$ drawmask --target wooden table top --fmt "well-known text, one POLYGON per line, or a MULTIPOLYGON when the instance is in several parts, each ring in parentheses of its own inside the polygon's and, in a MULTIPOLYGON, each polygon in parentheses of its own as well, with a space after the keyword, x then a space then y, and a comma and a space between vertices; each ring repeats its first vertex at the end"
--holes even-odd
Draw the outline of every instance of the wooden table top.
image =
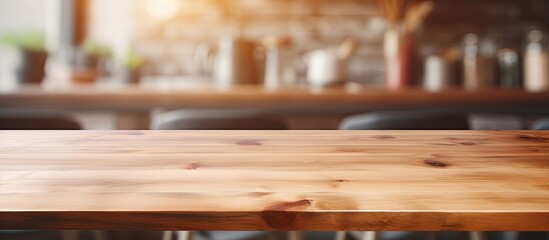
POLYGON ((45 108, 67 110, 149 110, 155 108, 179 108, 188 107, 193 108, 214 107, 283 108, 281 109, 319 108, 325 111, 332 109, 343 111, 356 110, 426 107, 435 107, 466 106, 471 107, 484 106, 506 106, 513 105, 545 107, 549 105, 549 92, 530 93, 519 90, 507 90, 489 89, 469 92, 460 89, 448 90, 437 92, 429 92, 419 89, 409 89, 397 91, 375 88, 367 88, 350 85, 356 87, 338 87, 322 89, 299 88, 291 89, 269 90, 265 89, 260 86, 240 86, 229 89, 203 88, 167 89, 136 87, 109 88, 103 87, 72 87, 64 89, 48 90, 34 87, 25 87, 9 90, 0 91, 0 108, 45 108))
POLYGON ((182 230, 467 230, 549 230, 549 132, 534 131, 165 131, 0 131, 0 229, 117 229, 182 230))

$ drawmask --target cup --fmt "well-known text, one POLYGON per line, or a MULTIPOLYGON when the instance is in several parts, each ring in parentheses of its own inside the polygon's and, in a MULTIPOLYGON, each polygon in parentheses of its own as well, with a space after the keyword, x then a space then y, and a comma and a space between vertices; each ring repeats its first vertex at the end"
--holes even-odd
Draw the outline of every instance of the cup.
POLYGON ((310 85, 314 87, 322 87, 335 84, 344 82, 346 78, 346 67, 347 59, 340 59, 338 52, 333 49, 321 49, 319 50, 315 50, 311 52, 306 55, 306 61, 308 66, 307 75, 307 80, 310 85))

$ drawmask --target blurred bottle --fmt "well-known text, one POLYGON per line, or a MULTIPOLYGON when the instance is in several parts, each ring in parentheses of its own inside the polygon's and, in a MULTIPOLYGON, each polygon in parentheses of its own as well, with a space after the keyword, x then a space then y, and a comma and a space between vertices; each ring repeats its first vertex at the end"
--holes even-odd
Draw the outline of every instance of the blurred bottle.
POLYGON ((260 81, 259 74, 260 70, 256 53, 256 49, 257 45, 254 41, 245 39, 239 37, 225 36, 219 40, 217 49, 213 49, 209 44, 203 43, 198 46, 195 53, 195 60, 200 67, 201 75, 212 79, 216 87, 227 88, 236 85, 243 85, 258 84, 260 81))
POLYGON ((525 90, 535 92, 547 90, 549 87, 549 58, 547 46, 547 39, 544 39, 544 35, 540 30, 535 30, 528 33, 526 49, 524 55, 524 70, 525 90))
POLYGON ((417 33, 427 16, 434 10, 434 1, 419 1, 415 3, 406 4, 387 1, 380 1, 385 6, 388 22, 388 26, 384 38, 384 53, 386 64, 386 72, 387 84, 389 89, 396 90, 412 86, 411 76, 412 72, 412 61, 417 49, 417 33), (406 11, 401 12, 404 8, 406 11))
POLYGON ((479 44, 478 35, 470 33, 466 35, 464 39, 463 56, 463 78, 465 88, 470 89, 474 89, 478 87, 478 83, 480 80, 478 75, 479 69, 479 44))
POLYGON ((455 78, 456 74, 454 66, 455 66, 458 56, 458 50, 451 48, 445 50, 441 53, 437 54, 433 54, 426 57, 424 65, 424 88, 429 91, 439 91, 444 89, 453 87, 455 83, 455 78))
POLYGON ((71 53, 70 50, 61 50, 56 52, 49 55, 47 61, 45 65, 45 78, 44 87, 49 88, 64 88, 70 86, 72 83, 72 72, 70 62, 70 57, 71 53))
POLYGON ((517 49, 508 48, 504 48, 499 50, 498 56, 500 81, 500 88, 520 88, 521 86, 520 72, 519 61, 519 55, 517 49))
POLYGON ((486 88, 494 87, 496 82, 496 63, 495 65, 496 46, 495 42, 489 38, 480 40, 477 34, 469 33, 464 37, 463 56, 463 77, 464 85, 467 90, 476 90, 486 88))
POLYGON ((397 90, 405 88, 411 85, 409 74, 410 74, 410 59, 415 47, 415 42, 414 35, 407 33, 403 33, 400 28, 391 28, 386 31, 384 38, 384 53, 386 65, 386 75, 388 88, 392 90, 397 90))
POLYGON ((266 49, 266 57, 264 77, 264 84, 266 88, 271 89, 290 87, 295 87, 298 83, 298 77, 295 64, 298 56, 292 48, 292 41, 288 38, 283 38, 271 37, 263 40, 263 44, 266 49))

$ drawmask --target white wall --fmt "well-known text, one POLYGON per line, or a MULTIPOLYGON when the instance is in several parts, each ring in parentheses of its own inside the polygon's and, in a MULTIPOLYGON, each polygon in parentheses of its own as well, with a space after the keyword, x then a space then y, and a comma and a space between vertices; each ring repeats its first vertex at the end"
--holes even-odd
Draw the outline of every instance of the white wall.
POLYGON ((47 47, 50 51, 55 52, 64 47, 71 45, 71 27, 72 17, 70 13, 71 5, 71 0, 0 0, 0 34, 11 33, 18 33, 26 31, 37 31, 45 34, 47 47))
POLYGON ((16 31, 27 30, 35 30, 44 31, 46 24, 46 7, 49 0, 0 0, 0 34, 16 31))
POLYGON ((90 23, 88 35, 93 39, 113 46, 115 54, 119 56, 126 54, 130 47, 134 31, 135 23, 133 15, 137 0, 92 0, 90 3, 90 23))
MULTIPOLYGON (((112 45, 117 54, 124 54, 130 46, 134 28, 133 13, 137 0, 90 0, 90 24, 88 33, 91 38, 112 45)), ((60 0, 0 0, 0 34, 28 30, 36 30, 46 32, 50 32, 55 31, 56 19, 51 18, 52 15, 58 15, 59 11, 55 9, 60 0)), ((58 33, 53 38, 59 38, 58 33)))

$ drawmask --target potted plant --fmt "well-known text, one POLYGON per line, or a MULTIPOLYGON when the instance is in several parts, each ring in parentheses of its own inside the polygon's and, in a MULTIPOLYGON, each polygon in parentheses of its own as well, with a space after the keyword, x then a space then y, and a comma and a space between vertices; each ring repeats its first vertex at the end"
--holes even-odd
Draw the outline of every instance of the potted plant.
POLYGON ((82 44, 80 53, 82 55, 80 60, 82 65, 88 68, 101 69, 105 63, 104 62, 109 60, 112 56, 112 49, 108 45, 95 41, 91 40, 87 40, 82 44))
POLYGON ((86 40, 80 47, 76 52, 73 59, 73 69, 74 67, 73 78, 75 82, 82 83, 91 83, 95 81, 98 77, 107 76, 110 74, 110 65, 112 57, 112 49, 107 45, 96 41, 90 40, 86 40))
POLYGON ((140 55, 134 51, 129 51, 126 55, 121 62, 121 66, 119 70, 119 77, 124 83, 133 84, 137 84, 140 82, 141 74, 141 70, 145 63, 145 59, 140 55))
POLYGON ((39 32, 34 32, 33 31, 15 34, 7 34, 0 37, 0 43, 19 49, 20 59, 17 69, 17 79, 20 84, 41 84, 45 76, 45 67, 48 56, 48 54, 45 48, 45 44, 44 35, 39 32))

